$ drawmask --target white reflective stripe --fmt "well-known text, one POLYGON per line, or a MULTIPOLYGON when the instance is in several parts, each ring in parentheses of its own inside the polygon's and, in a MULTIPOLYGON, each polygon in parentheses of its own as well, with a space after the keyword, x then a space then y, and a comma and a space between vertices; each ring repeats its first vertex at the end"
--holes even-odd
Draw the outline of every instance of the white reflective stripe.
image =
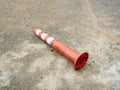
POLYGON ((48 34, 44 33, 41 35, 41 38, 43 41, 48 34))
POLYGON ((49 37, 47 40, 47 42, 50 46, 51 42, 55 39, 53 37, 49 37))
POLYGON ((39 28, 36 32, 37 37, 40 33, 41 32, 42 32, 39 28))

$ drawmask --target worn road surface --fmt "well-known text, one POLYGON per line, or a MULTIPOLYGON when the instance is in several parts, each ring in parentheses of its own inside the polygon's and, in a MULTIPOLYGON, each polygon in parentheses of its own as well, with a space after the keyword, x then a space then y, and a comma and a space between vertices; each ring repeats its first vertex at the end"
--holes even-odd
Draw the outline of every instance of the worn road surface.
POLYGON ((0 0, 0 90, 120 90, 120 0, 0 0), (52 49, 51 47, 46 44, 40 39, 33 34, 33 28, 35 27, 41 28, 41 29, 70 47, 79 52, 83 52, 85 51, 89 52, 90 56, 88 61, 84 68, 79 71, 75 71, 71 62, 52 49))

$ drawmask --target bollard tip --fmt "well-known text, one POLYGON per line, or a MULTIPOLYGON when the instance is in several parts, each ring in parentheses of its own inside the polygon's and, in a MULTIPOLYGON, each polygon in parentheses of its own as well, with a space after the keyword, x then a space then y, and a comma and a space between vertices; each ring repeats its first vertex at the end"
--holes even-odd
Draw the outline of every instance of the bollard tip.
POLYGON ((88 55, 89 56, 87 52, 83 53, 82 53, 76 61, 74 65, 75 70, 80 70, 86 63, 88 59, 88 55))
POLYGON ((35 27, 34 29, 34 33, 39 29, 35 27))

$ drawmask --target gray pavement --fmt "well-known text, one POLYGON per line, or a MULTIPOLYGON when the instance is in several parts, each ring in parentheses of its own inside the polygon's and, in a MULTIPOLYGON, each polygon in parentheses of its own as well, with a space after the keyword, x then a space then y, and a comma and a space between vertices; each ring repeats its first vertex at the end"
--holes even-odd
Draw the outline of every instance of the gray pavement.
POLYGON ((0 0, 0 90, 120 90, 120 0, 0 0), (68 60, 55 51, 50 50, 54 50, 33 34, 33 30, 34 26, 40 28, 49 34, 80 53, 85 51, 89 52, 90 56, 88 61, 84 68, 79 71, 75 71, 73 68, 73 64, 68 60))

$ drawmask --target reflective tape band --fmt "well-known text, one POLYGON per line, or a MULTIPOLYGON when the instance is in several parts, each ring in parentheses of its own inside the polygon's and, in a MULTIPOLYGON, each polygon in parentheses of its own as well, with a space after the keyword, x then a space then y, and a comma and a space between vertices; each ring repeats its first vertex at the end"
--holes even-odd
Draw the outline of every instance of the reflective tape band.
POLYGON ((41 35, 41 38, 43 41, 48 34, 44 33, 41 35))
POLYGON ((47 42, 50 46, 51 42, 55 39, 53 37, 49 37, 47 40, 47 42))
POLYGON ((39 36, 40 32, 42 32, 39 28, 36 32, 36 35, 39 36))

